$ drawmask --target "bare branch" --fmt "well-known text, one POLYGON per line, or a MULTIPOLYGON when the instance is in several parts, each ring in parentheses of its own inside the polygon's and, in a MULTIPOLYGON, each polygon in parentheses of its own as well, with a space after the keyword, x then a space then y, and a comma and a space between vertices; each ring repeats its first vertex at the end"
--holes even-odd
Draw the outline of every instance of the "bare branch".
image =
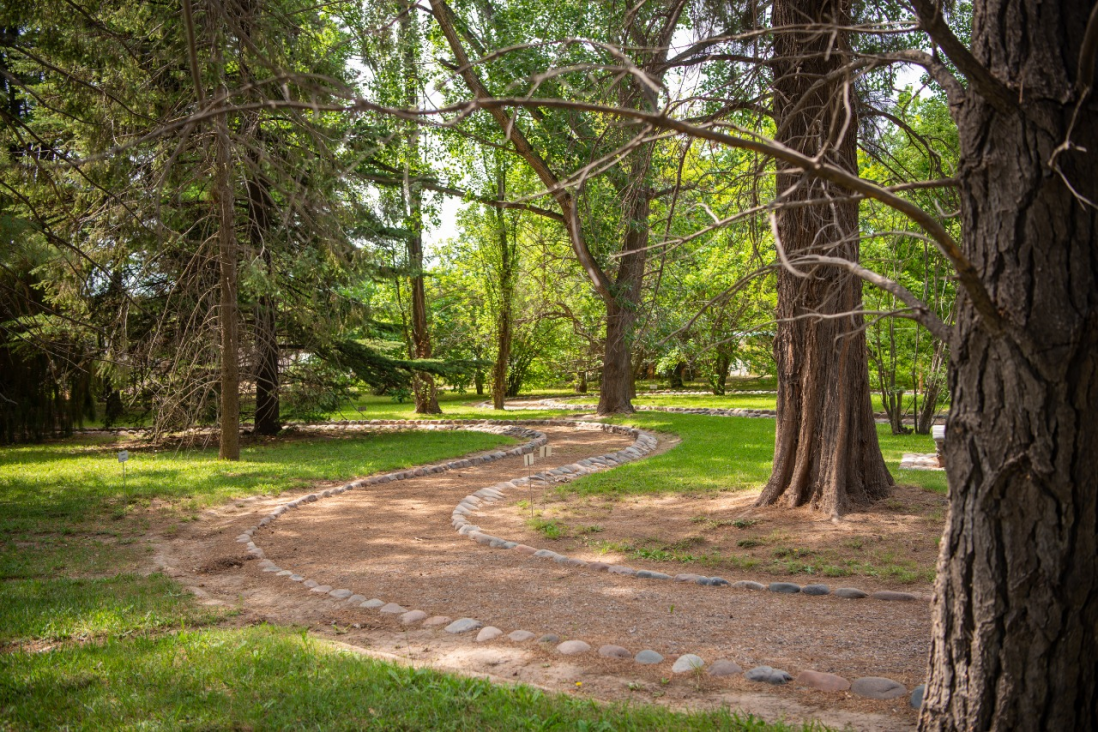
POLYGON ((910 0, 922 27, 945 54, 968 79, 974 88, 991 104, 1004 114, 1010 114, 1017 110, 1018 104, 1016 97, 1005 84, 996 78, 968 49, 952 32, 945 20, 940 3, 936 0, 910 0))

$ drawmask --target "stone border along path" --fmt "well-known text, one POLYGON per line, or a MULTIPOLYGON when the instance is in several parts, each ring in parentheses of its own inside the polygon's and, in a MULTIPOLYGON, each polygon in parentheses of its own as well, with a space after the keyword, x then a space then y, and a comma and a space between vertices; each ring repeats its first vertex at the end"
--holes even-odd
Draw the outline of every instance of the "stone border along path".
MULTIPOLYGON (((717 408, 696 408, 637 405, 633 407, 637 411, 665 412, 706 415, 711 416, 758 418, 775 418, 776 410, 734 408, 727 409, 717 408)), ((577 411, 591 411, 597 408, 597 404, 576 404, 551 398, 526 402, 517 407, 513 402, 505 407, 509 410, 516 411, 528 410, 529 411, 551 409, 577 411)), ((483 405, 490 408, 492 403, 485 402, 483 405)))
MULTIPOLYGON (((528 486, 532 480, 542 483, 566 482, 585 474, 601 471, 642 458, 657 448, 657 438, 649 432, 623 426, 561 419, 540 420, 358 420, 318 426, 328 430, 352 428, 472 430, 532 439, 520 446, 432 466, 412 468, 349 482, 342 486, 307 495, 280 505, 236 538, 258 561, 262 571, 300 583, 314 593, 398 617, 403 625, 421 623, 425 628, 443 625, 446 632, 456 634, 478 631, 476 642, 488 642, 503 636, 505 631, 472 618, 428 617, 425 612, 378 599, 369 599, 346 588, 334 589, 274 564, 254 541, 255 533, 291 509, 358 488, 489 463, 503 458, 530 453, 549 441, 546 435, 527 426, 565 426, 583 430, 597 430, 635 438, 632 446, 621 450, 480 489, 464 497, 452 511, 452 526, 477 543, 494 548, 509 549, 564 565, 647 579, 671 580, 709 586, 813 595, 831 594, 830 588, 821 584, 802 586, 787 582, 761 583, 749 581, 730 582, 722 578, 687 574, 672 575, 599 562, 589 562, 482 533, 467 517, 504 498, 506 491, 528 486)), ((851 681, 835 674, 805 670, 794 677, 786 671, 762 665, 746 671, 733 661, 722 659, 711 664, 707 673, 714 678, 743 673, 748 680, 777 685, 793 681, 808 688, 826 691, 850 691, 866 698, 886 700, 908 695, 908 690, 900 683, 884 677, 864 677, 851 681)), ((664 656, 648 648, 633 655, 627 648, 606 644, 597 650, 600 657, 631 659, 638 665, 662 664, 664 656)), ((883 591, 870 594, 854 588, 838 588, 833 595, 850 599, 872 598, 889 601, 913 601, 927 598, 906 593, 883 591)), ((558 644, 555 650, 566 656, 586 654, 592 647, 582 640, 560 641, 560 637, 549 633, 538 638, 539 642, 558 644)), ((706 662, 694 653, 681 654, 670 667, 674 674, 700 673, 706 662)), ((506 636, 512 642, 526 642, 536 636, 527 630, 515 630, 506 636)), ((918 710, 926 685, 919 685, 910 693, 909 704, 918 710)))

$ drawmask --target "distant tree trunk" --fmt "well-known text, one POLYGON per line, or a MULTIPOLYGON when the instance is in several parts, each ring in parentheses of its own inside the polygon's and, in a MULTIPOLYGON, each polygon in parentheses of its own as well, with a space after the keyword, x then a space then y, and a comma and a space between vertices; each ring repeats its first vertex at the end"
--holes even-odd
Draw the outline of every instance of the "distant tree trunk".
POLYGON ((934 353, 931 361, 930 374, 926 380, 923 392, 923 402, 915 417, 915 432, 919 434, 929 434, 938 410, 938 402, 941 391, 941 381, 939 375, 945 355, 946 345, 943 341, 936 340, 934 344, 934 353))
POLYGON ((680 389, 684 388, 683 373, 686 367, 686 363, 681 361, 676 363, 674 367, 669 372, 669 386, 673 389, 680 389))
MULTIPOLYGON (((515 278, 517 269, 517 247, 508 235, 504 208, 495 209, 500 263, 499 275, 500 297, 497 327, 497 354, 494 366, 492 384, 494 410, 503 410, 507 387, 507 372, 513 334, 513 306, 515 278)), ((504 202, 507 198, 506 181, 506 170, 501 163, 497 168, 497 199, 504 202)))
POLYGON ((725 395, 726 393, 728 372, 731 365, 732 356, 729 352, 718 349, 714 361, 714 370, 711 380, 711 390, 714 395, 725 395))
MULTIPOLYGON (((880 452, 871 406, 867 354, 861 314, 861 281, 836 267, 810 269, 808 278, 799 278, 783 268, 778 273, 778 322, 775 344, 778 384, 775 454, 772 474, 758 501, 759 506, 782 502, 791 506, 808 505, 836 516, 854 506, 886 496, 893 482, 880 452), (852 313, 848 317, 820 319, 805 317, 814 314, 852 313)), ((825 160, 856 173, 857 163, 855 102, 838 71, 848 59, 846 33, 824 33, 814 30, 775 32, 775 102, 776 140, 811 157, 822 154, 825 160), (831 75, 832 81, 814 86, 831 75)), ((778 209, 777 226, 780 243, 790 256, 818 253, 858 260, 858 203, 838 200, 826 205, 778 209)), ((773 27, 849 23, 849 0, 775 0, 772 7, 773 27)), ((806 177, 798 170, 779 163, 776 183, 779 195, 791 202, 847 195, 826 182, 806 177)))
MULTIPOLYGON (((919 725, 921 730, 1098 730, 1098 318, 1098 210, 1072 193, 1098 202, 1098 113, 1093 94, 1077 109, 1080 92, 1095 75, 1095 57, 1079 62, 1093 0, 984 0, 975 4, 971 47, 991 77, 967 84, 954 108, 961 140, 960 185, 964 255, 977 271, 993 302, 979 312, 967 291, 959 295, 955 338, 950 345, 951 408, 945 446, 950 506, 938 564, 928 685, 919 725)), ((931 2, 914 3, 924 17, 935 11, 931 2)))
POLYGON ((588 387, 587 370, 579 370, 577 373, 574 388, 575 393, 580 394, 586 394, 588 391, 588 387))
MULTIPOLYGON (((432 352, 427 320, 427 311, 423 270, 422 231, 422 186, 413 180, 413 165, 418 168, 420 163, 419 134, 418 126, 413 122, 406 124, 406 143, 404 171, 404 187, 407 227, 411 233, 407 240, 407 258, 410 271, 411 309, 411 328, 413 356, 418 359, 430 359, 432 352)), ((419 35, 416 14, 403 12, 400 19, 401 41, 404 54, 405 78, 405 100, 408 108, 418 108, 419 81, 418 74, 419 35)), ((433 378, 429 373, 417 372, 412 376, 416 414, 441 414, 433 378)))
MULTIPOLYGON (((273 297, 265 293, 259 297, 254 313, 255 329, 255 381, 256 393, 255 416, 255 431, 258 435, 276 436, 281 430, 279 387, 279 351, 277 335, 277 308, 273 297)), ((260 253, 268 274, 273 277, 270 243, 267 238, 271 228, 271 215, 273 203, 269 193, 269 185, 257 169, 247 180, 250 243, 254 251, 260 253)), ((253 165, 258 165, 258 160, 253 160, 253 165)))
POLYGON ((227 115, 217 116, 214 200, 218 216, 218 249, 220 302, 218 315, 220 332, 221 357, 220 372, 220 432, 219 459, 235 461, 240 457, 239 436, 240 407, 237 322, 238 318, 238 303, 237 263, 234 200, 231 177, 230 144, 227 115))
POLYGON ((629 156, 627 178, 635 183, 623 192, 623 224, 625 228, 620 261, 615 283, 615 298, 606 301, 607 311, 606 337, 601 388, 597 412, 601 415, 635 412, 630 400, 633 391, 632 370, 632 342, 640 301, 649 235, 648 221, 650 206, 650 191, 643 181, 647 180, 652 148, 644 145, 629 156))
POLYGON ((899 389, 896 382, 897 360, 895 330, 895 319, 889 318, 886 324, 888 331, 888 343, 887 350, 881 339, 881 322, 877 323, 874 329, 875 343, 875 362, 877 374, 878 388, 882 401, 882 407, 889 421, 893 436, 910 432, 903 424, 903 390, 899 389))

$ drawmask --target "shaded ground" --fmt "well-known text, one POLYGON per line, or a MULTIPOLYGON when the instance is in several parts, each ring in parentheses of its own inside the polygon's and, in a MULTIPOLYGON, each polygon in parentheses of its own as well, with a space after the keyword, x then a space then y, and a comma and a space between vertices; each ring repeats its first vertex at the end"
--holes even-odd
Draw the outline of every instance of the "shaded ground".
MULTIPOLYGON (((787 596, 636 579, 571 568, 476 544, 455 534, 448 522, 456 501, 477 488, 526 473, 520 458, 508 458, 488 465, 354 491, 293 511, 255 535, 273 562, 324 583, 438 615, 475 617, 508 632, 519 628, 585 640, 594 647, 613 642, 634 652, 651 647, 668 658, 655 668, 588 655, 566 658, 533 642, 520 645, 501 640, 485 644, 426 628, 403 628, 397 620, 313 594, 299 584, 261 572, 233 538, 287 495, 276 501, 241 501, 213 511, 158 541, 157 564, 209 602, 239 608, 238 622, 299 624, 372 653, 391 654, 408 662, 612 699, 631 698, 690 706, 732 704, 769 719, 818 717, 830 724, 865 729, 912 728, 916 716, 903 699, 881 702, 787 686, 763 689, 741 677, 717 681, 704 676, 670 679, 670 663, 679 653, 696 652, 709 662, 726 657, 747 668, 764 663, 796 673, 809 668, 847 676, 886 675, 911 687, 921 682, 930 632, 927 604, 840 600, 832 597, 787 596)), ((734 502, 744 496, 720 494, 700 510, 687 497, 648 499, 653 505, 614 508, 598 523, 606 534, 636 536, 639 522, 669 517, 661 542, 684 530, 715 542, 732 528, 719 523, 743 508, 734 502), (709 517, 716 525, 691 521, 698 516, 709 517)), ((624 447, 629 441, 610 434, 549 428, 556 454, 538 467, 552 467, 624 447)), ((481 522, 488 531, 513 538, 507 530, 528 531, 516 508, 497 508, 481 522)), ((667 570, 668 563, 629 558, 630 566, 667 570)), ((774 531, 776 518, 762 515, 752 529, 774 531)), ((530 538, 538 547, 551 544, 536 531, 530 538)))
POLYGON ((808 508, 754 507, 758 490, 631 496, 577 496, 553 492, 538 501, 532 517, 525 504, 493 513, 490 520, 478 522, 492 533, 593 561, 635 563, 648 560, 664 571, 677 571, 774 581, 845 583, 873 590, 894 589, 920 593, 930 592, 947 503, 946 497, 914 486, 898 486, 888 499, 852 513, 837 522, 808 508))

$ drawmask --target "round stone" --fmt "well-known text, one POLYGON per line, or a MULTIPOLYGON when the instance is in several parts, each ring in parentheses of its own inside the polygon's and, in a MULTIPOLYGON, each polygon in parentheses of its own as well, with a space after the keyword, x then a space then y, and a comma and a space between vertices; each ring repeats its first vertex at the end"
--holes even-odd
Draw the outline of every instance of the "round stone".
POLYGON ((503 631, 496 627, 492 626, 488 626, 481 629, 476 638, 476 642, 485 642, 493 640, 503 635, 503 631))
POLYGON ((387 614, 402 614, 407 612, 407 609, 395 603, 390 602, 379 608, 379 612, 387 614))
POLYGON ((704 660, 695 654, 683 654, 674 663, 672 667, 672 672, 677 673, 685 673, 697 671, 704 667, 704 660))
POLYGON ((639 664, 648 665, 661 663, 664 659, 662 655, 653 650, 646 649, 641 651, 634 657, 634 661, 639 664))
POLYGON ((772 592, 784 594, 795 594, 801 592, 801 588, 798 584, 783 582, 774 582, 769 585, 769 590, 772 592))
POLYGON ((719 577, 709 577, 708 580, 708 585, 713 586, 730 586, 731 583, 727 580, 723 578, 719 577))
POLYGON ((708 668, 708 674, 713 677, 726 677, 742 673, 743 669, 735 662, 728 660, 717 660, 708 668))
POLYGON ((424 621, 423 625, 427 627, 432 627, 442 625, 447 625, 452 622, 452 618, 445 616, 433 616, 424 621))
POLYGON ((318 585, 318 586, 311 588, 310 592, 320 594, 325 594, 329 593, 333 588, 329 585, 318 585))
POLYGON ((763 665, 754 668, 748 671, 744 674, 745 678, 754 681, 778 685, 784 684, 792 680, 792 676, 786 671, 763 665))
POLYGON ((359 594, 354 594, 347 598, 347 604, 360 604, 368 599, 364 596, 359 594))
POLYGON ((457 634, 467 632, 481 628, 483 624, 479 621, 471 618, 462 618, 452 622, 445 628, 446 632, 457 634))
POLYGON ((921 708, 925 694, 925 684, 920 684, 913 690, 909 699, 909 703, 911 707, 917 710, 921 708))
POLYGON ((830 590, 828 586, 824 584, 811 584, 804 586, 801 590, 803 594, 815 596, 830 595, 830 590))
POLYGON ((671 576, 662 572, 646 570, 641 570, 636 572, 636 578, 655 579, 671 579, 671 576))
POLYGON ((351 590, 347 589, 337 589, 329 592, 329 595, 335 598, 340 600, 349 598, 353 594, 351 590))
POLYGON ((855 680, 851 686, 851 691, 861 696, 874 699, 887 700, 907 695, 907 689, 901 684, 893 680, 881 677, 864 677, 855 680))
POLYGON ((871 597, 875 599, 889 601, 914 601, 918 599, 915 595, 903 592, 887 591, 879 591, 872 593, 871 597))
POLYGON ((767 588, 764 585, 758 582, 746 580, 741 580, 732 584, 733 588, 752 590, 763 590, 767 588))
POLYGON ((518 642, 525 642, 534 638, 535 634, 526 630, 516 630, 507 635, 511 641, 518 642))
POLYGON ((362 603, 360 607, 371 609, 378 608, 383 606, 387 603, 379 599, 375 598, 374 599, 368 600, 362 603))
POLYGON ((546 634, 537 639, 539 643, 558 643, 561 639, 555 634, 546 634))
POLYGON ((628 650, 623 647, 615 645, 603 645, 598 650, 598 654, 603 657, 610 658, 627 659, 631 659, 632 655, 628 650))
POLYGON ((592 646, 581 640, 570 640, 559 644, 555 649, 560 653, 564 655, 576 655, 588 652, 592 646))
POLYGON ((427 619, 427 615, 424 611, 418 610, 414 610, 403 613, 400 617, 400 622, 405 625, 412 624, 423 621, 427 619))
POLYGON ((298 582, 303 582, 305 579, 305 577, 299 574, 291 574, 289 578, 291 581, 298 582))
POLYGON ((304 580, 303 585, 304 586, 311 589, 320 585, 317 581, 310 579, 306 579, 308 580, 304 580))
POLYGON ((833 594, 837 597, 849 599, 860 599, 868 597, 867 593, 861 590, 854 588, 838 588, 833 594))
POLYGON ((278 572, 277 571, 276 576, 290 576, 294 574, 292 571, 288 570, 282 570, 278 572))
POLYGON ((850 689, 851 685, 848 680, 835 674, 807 670, 801 672, 795 679, 796 683, 809 688, 826 691, 845 691, 850 689))

